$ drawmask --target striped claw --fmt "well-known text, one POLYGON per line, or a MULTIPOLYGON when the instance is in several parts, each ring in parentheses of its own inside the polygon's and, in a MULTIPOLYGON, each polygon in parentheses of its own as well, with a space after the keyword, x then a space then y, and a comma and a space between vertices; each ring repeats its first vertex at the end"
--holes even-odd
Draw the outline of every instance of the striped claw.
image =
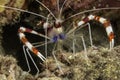
POLYGON ((83 20, 79 22, 78 25, 79 26, 80 26, 86 23, 91 20, 95 20, 99 22, 104 25, 104 29, 105 28, 109 39, 110 45, 110 49, 114 47, 114 33, 111 25, 110 22, 106 19, 105 18, 93 15, 88 15, 90 16, 83 18, 85 19, 81 19, 83 20))
POLYGON ((37 34, 37 32, 33 31, 33 30, 22 27, 20 27, 19 31, 19 35, 20 39, 23 43, 24 44, 28 47, 28 49, 34 53, 36 55, 43 61, 47 60, 46 59, 33 45, 29 42, 25 36, 24 32, 33 33, 33 34, 37 34))

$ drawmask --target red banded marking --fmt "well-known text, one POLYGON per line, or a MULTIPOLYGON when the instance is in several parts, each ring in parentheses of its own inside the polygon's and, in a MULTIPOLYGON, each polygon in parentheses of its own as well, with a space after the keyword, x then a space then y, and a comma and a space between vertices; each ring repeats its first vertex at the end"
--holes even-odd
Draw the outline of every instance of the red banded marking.
POLYGON ((19 31, 18 29, 20 39, 23 43, 23 44, 27 46, 29 50, 39 57, 42 61, 45 61, 46 59, 33 45, 29 42, 25 36, 24 32, 33 33, 31 34, 36 34, 36 32, 32 30, 22 27, 20 27, 19 31))
POLYGON ((62 27, 61 23, 59 22, 56 24, 55 22, 55 28, 59 28, 62 27))
POLYGON ((85 22, 85 23, 89 21, 89 18, 87 17, 82 20, 85 22))
POLYGON ((34 47, 32 47, 32 51, 37 55, 39 51, 34 47))
POLYGON ((106 19, 102 17, 97 16, 96 15, 94 19, 98 21, 103 24, 106 29, 107 34, 109 38, 109 41, 113 41, 111 40, 114 39, 114 35, 111 24, 109 23, 111 22, 106 19))
POLYGON ((31 34, 32 30, 27 28, 26 27, 25 32, 29 32, 28 33, 30 32, 31 34))
POLYGON ((95 15, 94 20, 99 21, 101 17, 97 16, 96 17, 95 15))
POLYGON ((53 30, 53 27, 49 27, 48 29, 47 27, 47 34, 49 37, 49 33, 53 30))
POLYGON ((86 17, 79 22, 78 25, 79 26, 80 26, 90 21, 90 20, 94 20, 99 22, 104 25, 105 28, 110 42, 110 48, 113 48, 114 44, 114 35, 112 27, 110 23, 111 22, 106 19, 102 17, 93 15, 88 15, 90 16, 86 17))
POLYGON ((112 31, 109 35, 109 39, 111 42, 113 38, 114 40, 114 33, 112 31))
POLYGON ((110 22, 106 20, 103 24, 105 27, 105 28, 109 26, 110 26, 110 22))
POLYGON ((24 37, 22 37, 21 40, 24 44, 29 41, 24 37))
POLYGON ((64 22, 60 19, 57 19, 55 23, 54 22, 54 27, 57 28, 63 27, 62 26, 62 22, 64 22))
POLYGON ((46 38, 50 40, 50 38, 45 35, 42 34, 35 31, 34 30, 22 27, 20 27, 18 31, 18 32, 25 33, 25 32, 33 34, 40 36, 44 38, 46 38))

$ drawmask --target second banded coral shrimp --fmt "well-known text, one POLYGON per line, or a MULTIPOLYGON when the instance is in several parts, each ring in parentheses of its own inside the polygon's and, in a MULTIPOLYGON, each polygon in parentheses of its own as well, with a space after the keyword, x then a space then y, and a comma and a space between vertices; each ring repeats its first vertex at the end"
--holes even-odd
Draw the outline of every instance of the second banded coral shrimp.
MULTIPOLYGON (((66 42, 63 42, 69 40, 69 35, 73 34, 74 33, 85 26, 86 24, 89 28, 89 33, 90 43, 92 47, 93 45, 92 36, 90 26, 91 28, 89 21, 93 21, 94 20, 98 22, 104 26, 105 30, 106 30, 110 45, 110 49, 112 49, 114 46, 114 33, 110 21, 105 18, 92 14, 86 16, 77 22, 78 21, 76 21, 72 23, 73 25, 71 28, 69 23, 68 27, 69 28, 65 28, 63 24, 64 23, 68 20, 72 18, 74 18, 79 15, 86 13, 86 12, 97 11, 105 9, 120 9, 118 8, 106 8, 94 9, 81 12, 75 14, 65 19, 63 19, 64 16, 62 12, 64 7, 67 2, 67 0, 64 0, 60 8, 60 4, 59 0, 56 0, 58 11, 57 18, 54 14, 47 6, 40 1, 38 0, 34 0, 40 4, 40 6, 44 7, 48 13, 46 16, 32 12, 20 9, 7 6, 4 6, 0 5, 0 7, 5 7, 7 9, 11 9, 23 12, 29 13, 42 18, 44 19, 44 21, 40 21, 39 24, 42 25, 45 32, 45 35, 41 33, 31 29, 27 28, 26 28, 23 26, 20 27, 18 31, 18 35, 20 39, 20 40, 23 44, 23 49, 25 56, 28 68, 29 69, 28 72, 32 71, 31 70, 28 59, 26 55, 27 53, 37 70, 37 71, 36 75, 37 73, 38 75, 39 71, 38 67, 30 54, 30 52, 34 53, 37 56, 44 62, 46 62, 47 58, 48 53, 49 54, 47 50, 49 42, 50 43, 55 43, 55 46, 51 48, 52 53, 57 65, 61 72, 63 72, 61 68, 58 63, 58 61, 55 55, 55 51, 59 50, 61 51, 63 50, 64 52, 64 48, 63 48, 65 44, 64 43, 66 42), (45 40, 42 44, 42 42, 36 43, 32 43, 26 38, 26 34, 24 33, 28 33, 32 34, 45 38, 45 40), (45 53, 41 53, 41 52, 42 51, 37 48, 41 46, 44 46, 45 48, 45 53), (45 54, 45 56, 42 55, 45 54), (52 16, 52 20, 51 18, 52 16)), ((76 52, 74 48, 75 48, 75 45, 79 45, 75 42, 73 41, 76 39, 72 39, 74 40, 70 43, 66 43, 69 44, 73 44, 73 47, 69 46, 69 48, 67 45, 67 49, 71 49, 72 47, 72 52, 76 52)), ((82 41, 85 52, 86 50, 85 42, 83 36, 75 34, 82 40, 82 41)), ((73 37, 75 36, 74 34, 73 37)))

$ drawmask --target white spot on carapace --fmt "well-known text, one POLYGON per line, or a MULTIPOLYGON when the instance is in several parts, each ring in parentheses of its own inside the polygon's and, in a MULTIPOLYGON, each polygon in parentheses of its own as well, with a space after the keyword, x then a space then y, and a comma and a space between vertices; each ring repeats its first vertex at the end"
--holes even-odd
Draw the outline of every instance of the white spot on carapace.
POLYGON ((58 28, 57 29, 58 33, 62 33, 63 31, 62 27, 58 28))

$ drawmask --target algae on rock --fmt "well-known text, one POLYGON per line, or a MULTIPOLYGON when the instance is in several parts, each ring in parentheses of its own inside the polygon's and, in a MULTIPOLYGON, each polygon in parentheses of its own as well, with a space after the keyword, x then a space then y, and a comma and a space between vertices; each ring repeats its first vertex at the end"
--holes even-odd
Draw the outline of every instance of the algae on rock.
POLYGON ((3 39, 2 35, 3 31, 3 27, 8 24, 10 24, 10 25, 15 23, 19 21, 17 20, 20 16, 20 13, 22 12, 12 9, 11 9, 7 7, 19 8, 20 8, 20 9, 25 7, 25 1, 27 0, 0 0, 0 53, 2 53, 3 55, 4 51, 4 50, 2 46, 2 37, 3 39))

